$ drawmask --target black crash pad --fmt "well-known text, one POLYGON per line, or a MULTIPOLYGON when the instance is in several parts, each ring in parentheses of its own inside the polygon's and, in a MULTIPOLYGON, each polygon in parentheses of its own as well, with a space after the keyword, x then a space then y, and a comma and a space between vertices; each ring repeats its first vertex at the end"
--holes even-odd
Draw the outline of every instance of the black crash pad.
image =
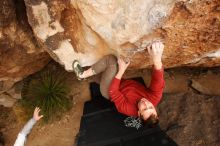
MULTIPOLYGON (((99 85, 95 83, 91 83, 90 86, 92 100, 85 103, 84 108, 83 115, 81 119, 80 129, 78 135, 76 142, 76 146, 178 146, 172 139, 167 136, 165 132, 161 130, 159 126, 153 127, 155 128, 150 128, 146 126, 139 129, 124 126, 124 119, 128 117, 124 115, 117 112, 116 107, 115 109, 114 104, 102 97, 99 89, 99 85)), ((143 83, 144 83, 140 77, 138 80, 143 83)))

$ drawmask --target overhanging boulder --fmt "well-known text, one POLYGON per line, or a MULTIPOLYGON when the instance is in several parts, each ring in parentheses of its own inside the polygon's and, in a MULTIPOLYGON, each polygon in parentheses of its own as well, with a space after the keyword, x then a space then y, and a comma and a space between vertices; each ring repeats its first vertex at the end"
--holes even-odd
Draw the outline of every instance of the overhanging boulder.
POLYGON ((71 65, 74 59, 78 59, 83 66, 90 66, 104 55, 112 53, 117 56, 122 55, 131 59, 131 68, 143 68, 151 66, 146 48, 154 40, 161 39, 166 45, 163 58, 165 68, 181 66, 216 66, 220 65, 220 17, 219 13, 220 5, 220 1, 216 0, 209 1, 203 0, 184 1, 176 0, 158 0, 154 1, 148 0, 132 1, 128 0, 118 1, 111 0, 107 1, 86 1, 82 0, 70 1, 52 0, 54 1, 38 0, 25 0, 27 11, 28 19, 31 26, 39 43, 43 44, 54 59, 64 66, 66 70, 71 71, 72 69, 71 65))

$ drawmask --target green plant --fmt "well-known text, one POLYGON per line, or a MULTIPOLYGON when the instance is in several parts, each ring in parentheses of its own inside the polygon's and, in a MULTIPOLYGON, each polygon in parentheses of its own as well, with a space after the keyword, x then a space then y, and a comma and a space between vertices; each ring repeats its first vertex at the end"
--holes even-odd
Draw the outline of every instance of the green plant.
POLYGON ((31 77, 26 81, 23 87, 22 98, 22 102, 24 106, 32 110, 37 106, 41 108, 41 111, 44 116, 44 121, 47 122, 51 119, 60 115, 65 111, 71 108, 71 104, 70 100, 67 96, 69 89, 65 82, 65 74, 56 72, 46 71, 47 72, 40 73, 40 75, 35 78, 31 77))

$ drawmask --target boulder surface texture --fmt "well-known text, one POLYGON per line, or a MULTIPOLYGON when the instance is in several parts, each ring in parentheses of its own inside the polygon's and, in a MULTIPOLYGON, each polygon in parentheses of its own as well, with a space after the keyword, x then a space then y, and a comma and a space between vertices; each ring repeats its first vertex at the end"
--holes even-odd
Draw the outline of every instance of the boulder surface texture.
MULTIPOLYGON (((211 67, 220 65, 220 0, 135 0, 137 1, 129 0, 98 0, 94 1, 88 0, 0 0, 0 94, 4 95, 8 95, 7 91, 13 90, 13 85, 27 76, 40 70, 48 63, 51 58, 58 62, 68 71, 72 71, 72 62, 77 59, 82 66, 89 66, 93 64, 105 55, 109 54, 113 54, 118 57, 123 56, 131 60, 129 69, 146 68, 150 68, 152 64, 146 48, 156 40, 160 40, 165 44, 165 48, 163 58, 164 68, 168 68, 184 66, 190 66, 211 67)), ((1 96, 0 100, 5 102, 6 96, 1 96)))
POLYGON ((81 65, 85 66, 89 66, 93 64, 106 54, 115 54, 117 57, 121 55, 131 60, 130 68, 147 68, 151 66, 150 59, 146 47, 156 40, 164 41, 165 49, 163 57, 164 67, 167 68, 182 66, 216 66, 220 65, 220 0, 162 0, 119 0, 121 1, 113 0, 99 0, 95 1, 87 0, 50 0, 25 0, 27 10, 28 20, 34 32, 35 36, 41 44, 43 44, 51 56, 58 62, 64 66, 67 71, 72 71, 72 62, 76 59, 80 61, 81 65))
POLYGON ((43 48, 39 47, 32 30, 27 20, 27 16, 26 14, 24 1, 20 0, 1 0, 0 3, 0 95, 0 105, 2 104, 6 106, 12 106, 15 101, 11 96, 11 94, 5 92, 14 89, 13 85, 17 82, 21 80, 29 75, 34 73, 42 69, 49 61, 51 57, 48 54, 43 48))

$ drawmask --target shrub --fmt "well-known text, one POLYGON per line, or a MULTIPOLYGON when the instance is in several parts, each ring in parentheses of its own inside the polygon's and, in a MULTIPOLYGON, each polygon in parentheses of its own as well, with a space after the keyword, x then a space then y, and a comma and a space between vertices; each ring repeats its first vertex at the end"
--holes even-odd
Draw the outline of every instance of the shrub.
POLYGON ((35 78, 33 77, 29 77, 24 83, 23 89, 22 92, 22 103, 26 108, 30 109, 32 114, 35 106, 36 107, 37 106, 41 108, 41 112, 44 116, 44 121, 47 122, 51 119, 52 119, 60 115, 65 111, 71 108, 71 104, 70 100, 67 96, 69 89, 67 85, 66 84, 65 73, 61 73, 48 71, 45 71, 35 78))

